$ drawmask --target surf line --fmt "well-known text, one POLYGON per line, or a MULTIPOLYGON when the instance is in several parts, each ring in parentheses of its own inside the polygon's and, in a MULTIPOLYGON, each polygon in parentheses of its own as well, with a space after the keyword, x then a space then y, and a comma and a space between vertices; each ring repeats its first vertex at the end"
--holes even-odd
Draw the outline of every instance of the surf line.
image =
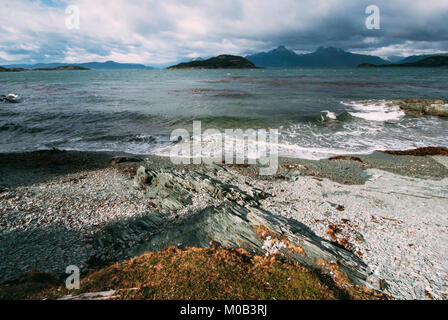
POLYGON ((170 151, 170 159, 172 163, 177 165, 186 164, 222 164, 224 160, 224 164, 244 164, 247 159, 247 164, 260 164, 260 175, 272 175, 276 173, 278 169, 278 129, 269 129, 269 133, 266 129, 225 129, 224 134, 219 130, 211 128, 202 132, 201 121, 193 121, 193 132, 192 137, 188 130, 182 128, 173 130, 169 139, 176 144, 170 151))

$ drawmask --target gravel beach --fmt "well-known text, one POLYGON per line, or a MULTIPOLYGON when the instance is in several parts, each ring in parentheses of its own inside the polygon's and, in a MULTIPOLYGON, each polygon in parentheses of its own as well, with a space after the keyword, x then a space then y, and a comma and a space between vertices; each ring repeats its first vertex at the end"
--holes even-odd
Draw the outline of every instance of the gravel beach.
MULTIPOLYGON (((255 189, 267 194, 258 200, 262 209, 275 215, 293 219, 307 226, 317 236, 335 243, 354 254, 365 263, 379 282, 383 292, 397 299, 448 299, 448 156, 398 156, 376 153, 368 156, 315 161, 295 159, 281 159, 281 167, 275 176, 259 177, 255 166, 224 165, 175 167, 181 181, 182 173, 194 171, 199 181, 204 177, 236 188, 237 192, 255 196, 255 189)), ((158 203, 149 200, 145 192, 136 188, 133 177, 137 168, 142 166, 170 171, 174 167, 167 158, 154 157, 134 159, 111 165, 109 159, 115 154, 101 153, 47 151, 38 153, 0 155, 0 280, 10 279, 30 270, 49 271, 62 278, 68 265, 77 265, 85 272, 113 262, 130 258, 134 248, 145 242, 152 235, 144 231, 147 225, 162 231, 172 223, 206 207, 219 206, 223 199, 210 197, 201 192, 195 193, 182 209, 157 209, 158 203)))
POLYGON ((272 212, 298 220, 308 226, 319 236, 338 241, 351 249, 367 264, 378 278, 385 280, 387 284, 384 291, 398 299, 424 299, 430 297, 437 299, 446 299, 448 295, 447 287, 448 263, 448 178, 438 181, 417 179, 398 175, 376 169, 370 169, 366 172, 372 177, 363 185, 341 185, 328 180, 320 181, 307 177, 301 177, 293 182, 270 183, 265 185, 267 191, 276 196, 263 200, 263 205, 272 212))

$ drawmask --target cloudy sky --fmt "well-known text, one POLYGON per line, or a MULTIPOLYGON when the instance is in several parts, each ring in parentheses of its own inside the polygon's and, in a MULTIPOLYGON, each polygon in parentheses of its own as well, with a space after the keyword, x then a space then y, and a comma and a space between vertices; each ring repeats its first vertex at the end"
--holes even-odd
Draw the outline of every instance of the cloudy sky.
POLYGON ((1 23, 0 28, 0 65, 19 63, 108 61, 131 62, 157 66, 173 62, 186 57, 211 56, 224 53, 243 55, 271 49, 279 45, 284 45, 298 52, 314 51, 318 46, 334 46, 355 52, 375 54, 383 57, 441 52, 448 52, 448 0, 281 0, 124 0, 0 0, 1 23), (380 8, 380 30, 370 30, 365 27, 366 7, 373 4, 380 8), (69 5, 79 8, 79 29, 67 28, 67 19, 71 16, 65 12, 69 5))

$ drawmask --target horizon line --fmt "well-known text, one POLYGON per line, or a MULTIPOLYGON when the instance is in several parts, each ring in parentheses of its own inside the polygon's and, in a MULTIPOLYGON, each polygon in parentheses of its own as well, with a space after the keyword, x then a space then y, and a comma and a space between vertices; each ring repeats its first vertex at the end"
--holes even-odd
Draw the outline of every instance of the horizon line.
MULTIPOLYGON (((103 63, 111 62, 121 64, 129 64, 140 65, 149 68, 162 68, 169 65, 173 64, 177 64, 182 62, 186 62, 187 57, 170 62, 162 63, 140 62, 132 62, 128 61, 124 62, 120 62, 115 60, 111 60, 109 59, 104 61, 98 60, 89 61, 81 62, 62 62, 58 61, 44 62, 14 62, 0 63, 0 66, 25 65, 34 66, 40 64, 54 64, 73 65, 93 63, 103 63)), ((289 49, 284 45, 279 45, 274 48, 268 50, 249 53, 239 55, 235 54, 231 54, 234 55, 244 57, 262 53, 267 53, 275 50, 279 48, 284 48, 298 55, 301 55, 313 53, 322 48, 326 49, 331 48, 336 49, 340 49, 348 53, 363 55, 369 55, 378 57, 384 60, 391 61, 387 58, 392 57, 399 57, 404 59, 409 57, 427 55, 439 55, 448 54, 448 52, 443 52, 427 53, 407 55, 402 55, 382 56, 373 54, 365 53, 361 53, 354 51, 349 51, 349 49, 345 49, 340 47, 328 46, 319 46, 313 51, 304 51, 300 53, 296 53, 300 50, 289 49)), ((221 55, 225 55, 230 53, 221 53, 211 56, 207 56, 202 59, 207 59, 221 55)), ((187 58, 191 61, 198 58, 203 58, 200 56, 189 58, 187 58)))

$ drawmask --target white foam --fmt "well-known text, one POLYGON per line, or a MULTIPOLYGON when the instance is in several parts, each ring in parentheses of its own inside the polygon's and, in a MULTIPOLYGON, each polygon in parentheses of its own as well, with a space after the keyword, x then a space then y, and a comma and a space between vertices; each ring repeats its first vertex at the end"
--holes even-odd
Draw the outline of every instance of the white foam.
POLYGON ((326 119, 326 118, 332 120, 336 120, 337 118, 337 117, 335 113, 328 110, 325 110, 321 111, 321 118, 324 122, 326 119))
POLYGON ((342 154, 346 155, 355 154, 369 154, 376 150, 373 148, 364 149, 359 151, 351 151, 347 149, 332 148, 318 147, 305 147, 297 145, 292 144, 280 143, 278 145, 279 155, 285 157, 298 158, 302 159, 315 160, 326 159, 333 156, 342 154))
POLYGON ((387 101, 383 100, 377 101, 369 100, 371 101, 359 101, 345 102, 341 101, 341 103, 354 109, 354 112, 349 112, 352 116, 364 119, 370 121, 389 121, 398 120, 404 116, 405 114, 398 106, 394 105, 389 106, 387 101))
MULTIPOLYGON (((271 151, 276 149, 279 156, 315 160, 325 159, 335 155, 346 154, 371 154, 375 149, 373 146, 368 148, 352 148, 346 145, 347 148, 331 148, 320 146, 301 146, 301 145, 285 141, 280 141, 277 143, 273 143, 269 141, 264 141, 252 140, 248 143, 246 139, 243 141, 225 136, 226 143, 232 142, 238 145, 244 144, 244 156, 253 159, 257 159, 265 156, 264 152, 267 150, 271 151), (255 148, 255 153, 249 155, 248 144, 255 148)), ((213 136, 207 136, 201 135, 201 147, 202 151, 207 150, 215 154, 219 154, 224 144, 215 144, 216 142, 213 136)), ((172 144, 161 146, 153 150, 153 154, 160 156, 169 156, 175 145, 172 144)), ((192 158, 201 157, 201 155, 193 152, 189 155, 183 155, 187 158, 192 158)), ((190 141, 182 142, 183 143, 190 144, 190 141)))

